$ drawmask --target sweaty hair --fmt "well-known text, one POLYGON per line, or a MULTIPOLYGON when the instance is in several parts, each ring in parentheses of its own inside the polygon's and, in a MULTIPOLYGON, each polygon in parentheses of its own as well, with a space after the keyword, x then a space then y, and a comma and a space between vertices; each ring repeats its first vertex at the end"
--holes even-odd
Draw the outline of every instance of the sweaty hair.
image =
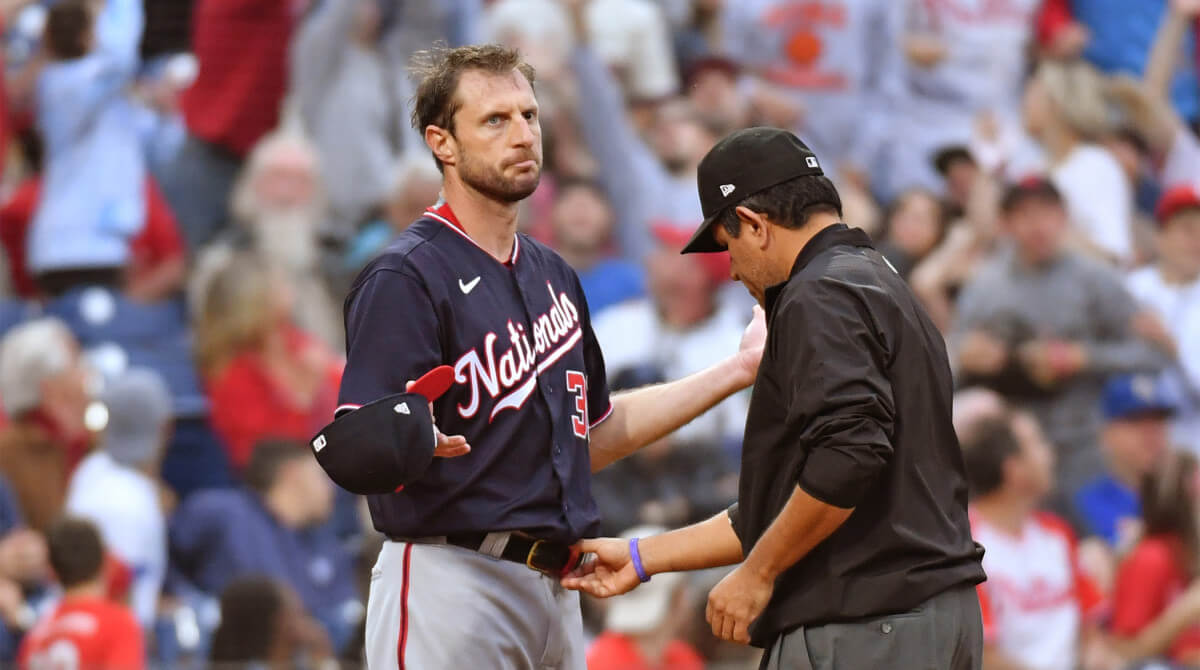
MULTIPOLYGON (((464 46, 451 49, 441 48, 419 52, 414 55, 414 73, 421 77, 415 94, 411 122, 415 130, 423 134, 426 127, 433 125, 454 134, 454 117, 464 102, 456 95, 460 79, 465 72, 478 71, 495 75, 509 74, 515 69, 523 74, 532 87, 536 79, 534 68, 524 61, 517 50, 494 44, 464 46)), ((439 171, 444 166, 438 161, 439 171)))
POLYGON ((1006 414, 1002 417, 990 418, 983 421, 971 431, 970 437, 962 442, 963 455, 969 489, 972 497, 986 495, 1000 488, 1004 482, 1004 467, 1008 459, 1020 453, 1020 446, 1011 426, 1011 417, 1006 414))
POLYGON ((44 39, 51 54, 58 60, 71 60, 83 57, 87 52, 86 37, 92 26, 92 13, 86 0, 62 0, 49 8, 44 30, 44 39))
POLYGON ((56 523, 48 532, 47 541, 50 565, 63 588, 67 589, 97 579, 100 575, 104 561, 104 550, 102 541, 96 527, 89 521, 76 518, 66 518, 56 523))
POLYGON ((1164 535, 1179 539, 1185 548, 1187 562, 1186 567, 1191 577, 1200 574, 1200 536, 1193 489, 1198 465, 1196 457, 1188 452, 1172 451, 1165 457, 1160 465, 1143 477, 1140 490, 1144 535, 1164 535))
POLYGON ((280 470, 284 464, 299 458, 308 458, 308 450, 304 445, 281 439, 265 439, 255 444, 244 474, 245 482, 249 488, 263 495, 275 484, 280 470))
MULTIPOLYGON (((781 183, 749 196, 737 204, 768 217, 771 222, 786 228, 797 229, 803 227, 812 216, 819 213, 827 213, 842 217, 842 204, 834 184, 826 176, 801 176, 781 183)), ((718 220, 730 237, 739 236, 741 223, 736 214, 736 207, 729 207, 723 211, 718 220)))
POLYGON ((210 650, 210 661, 216 665, 225 664, 235 664, 267 660, 275 640, 279 617, 284 605, 282 593, 274 582, 264 577, 247 577, 231 582, 220 595, 220 623, 214 634, 210 650))

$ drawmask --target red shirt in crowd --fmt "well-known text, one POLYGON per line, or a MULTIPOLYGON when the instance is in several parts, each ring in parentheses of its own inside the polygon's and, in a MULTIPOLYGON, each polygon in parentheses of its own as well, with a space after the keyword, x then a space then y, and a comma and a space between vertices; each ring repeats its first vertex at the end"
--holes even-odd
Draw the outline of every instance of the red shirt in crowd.
MULTIPOLYGON (((176 220, 158 186, 150 177, 145 182, 146 221, 142 230, 131 242, 131 256, 130 271, 133 279, 156 268, 166 261, 184 257, 185 247, 176 220)), ((19 185, 8 201, 0 209, 0 241, 9 259, 9 270, 15 293, 23 298, 34 298, 38 291, 26 265, 26 240, 41 193, 41 178, 36 176, 27 179, 19 185)))
MULTIPOLYGON (((1133 637, 1164 613, 1189 586, 1189 578, 1182 561, 1183 549, 1178 538, 1151 536, 1139 542, 1120 565, 1114 588, 1111 628, 1113 633, 1125 637, 1133 637)), ((1175 661, 1200 653, 1200 621, 1184 630, 1173 640, 1169 648, 1169 657, 1175 661)))
MULTIPOLYGON (((252 351, 236 356, 209 381, 210 414, 214 429, 225 445, 233 466, 240 470, 246 466, 254 446, 260 440, 273 438, 292 439, 305 443, 333 418, 341 375, 341 365, 330 365, 325 374, 326 379, 308 407, 297 407, 287 390, 272 378, 259 355, 252 351)), ((307 347, 318 346, 313 338, 293 328, 287 335, 287 349, 297 358, 307 347)))
POLYGON ((86 668, 90 670, 140 670, 145 667, 145 654, 142 633, 137 621, 129 609, 105 599, 69 599, 60 604, 51 616, 38 623, 23 640, 18 655, 18 667, 22 670, 38 670, 42 668, 86 668))
POLYGON ((633 639, 624 634, 609 632, 603 634, 594 641, 587 654, 587 670, 704 670, 704 660, 691 646, 680 640, 672 640, 666 648, 660 663, 653 663, 643 658, 633 639))
POLYGON ((199 62, 198 76, 190 88, 183 93, 181 104, 187 126, 192 134, 208 142, 222 147, 239 157, 244 157, 259 139, 278 124, 281 105, 287 86, 287 50, 297 13, 295 0, 198 0, 193 13, 192 49, 199 62))

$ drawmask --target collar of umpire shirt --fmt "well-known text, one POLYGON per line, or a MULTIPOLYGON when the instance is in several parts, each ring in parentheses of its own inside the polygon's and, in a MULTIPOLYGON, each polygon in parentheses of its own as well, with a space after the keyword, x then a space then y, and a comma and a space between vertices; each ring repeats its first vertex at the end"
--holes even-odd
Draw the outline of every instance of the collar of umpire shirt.
POLYGON ((790 279, 799 273, 821 253, 836 246, 874 247, 870 238, 862 229, 850 227, 843 223, 837 223, 826 227, 813 236, 800 251, 791 269, 788 280, 769 287, 765 291, 765 308, 768 319, 772 316, 774 306, 790 279))

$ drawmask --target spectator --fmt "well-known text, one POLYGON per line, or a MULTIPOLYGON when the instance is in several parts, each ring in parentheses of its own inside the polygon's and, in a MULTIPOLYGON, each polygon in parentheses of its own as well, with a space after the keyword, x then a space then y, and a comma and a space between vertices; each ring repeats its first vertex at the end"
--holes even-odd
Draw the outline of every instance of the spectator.
MULTIPOLYGON (((617 597, 608 602, 603 633, 592 643, 587 654, 587 670, 701 670, 705 667, 703 659, 681 636, 686 619, 677 614, 689 610, 690 600, 686 574, 673 572, 657 575, 666 578, 617 597)), ((627 530, 621 538, 645 537, 665 532, 667 528, 655 526, 641 526, 627 530)))
POLYGON ((1003 201, 1002 229, 1012 244, 979 271, 959 297, 957 318, 951 336, 952 359, 964 384, 975 381, 999 391, 1009 399, 1029 404, 1056 448, 1058 494, 1055 501, 1064 515, 1077 488, 1103 474, 1103 462, 1098 449, 1100 393, 1104 377, 1115 373, 1158 372, 1166 365, 1166 357, 1132 331, 1136 306, 1113 270, 1065 246, 1067 215, 1060 192, 1047 180, 1033 179, 1010 187, 1003 201))
POLYGON ((138 47, 144 21, 142 3, 137 0, 106 0, 96 16, 88 0, 65 0, 50 7, 44 38, 51 61, 39 74, 36 99, 37 124, 45 143, 46 166, 43 189, 29 234, 28 268, 46 293, 55 297, 75 285, 91 282, 119 286, 122 271, 131 261, 130 241, 145 226, 144 157, 135 126, 133 105, 125 93, 138 65, 138 47))
POLYGON ((162 185, 172 210, 176 213, 190 253, 195 253, 215 236, 227 219, 227 203, 243 160, 258 141, 278 125, 287 83, 287 51, 300 2, 285 0, 196 0, 192 17, 192 50, 198 60, 198 75, 191 87, 183 93, 182 107, 189 138, 164 172, 162 185))
POLYGON ((1187 665, 1200 664, 1200 582, 1196 581, 1196 567, 1200 549, 1198 534, 1196 481, 1198 473, 1196 457, 1186 452, 1171 452, 1141 484, 1143 537, 1120 565, 1113 594, 1111 629, 1114 640, 1127 658, 1165 658, 1187 665))
POLYGON ((950 145, 943 148, 934 155, 933 162, 935 169, 944 182, 944 187, 948 217, 953 219, 965 215, 970 201, 972 192, 980 174, 980 167, 966 146, 958 145, 950 145))
POLYGON ((114 380, 100 398, 108 410, 108 420, 101 438, 101 447, 84 458, 71 477, 66 504, 67 514, 94 522, 101 533, 106 547, 132 571, 131 606, 143 629, 150 629, 157 614, 159 597, 167 568, 166 523, 158 475, 165 444, 169 441, 171 414, 170 395, 162 379, 151 370, 134 368, 114 380))
POLYGON ((139 670, 145 667, 145 649, 141 630, 133 614, 125 607, 105 598, 104 547, 98 531, 90 522, 69 518, 55 524, 48 536, 49 559, 63 592, 62 600, 50 615, 38 623, 22 643, 18 664, 21 670, 35 670, 45 667, 55 667, 69 658, 74 667, 119 670, 139 670))
POLYGON ((19 508, 7 482, 0 475, 0 664, 11 663, 15 660, 21 636, 36 622, 36 615, 25 593, 36 589, 50 576, 45 540, 42 534, 24 527, 19 508))
POLYGON ((298 100, 298 109, 320 157, 321 180, 327 187, 332 221, 320 233, 343 243, 384 203, 393 185, 389 182, 406 137, 418 139, 407 131, 406 101, 379 43, 387 28, 383 14, 384 0, 346 0, 339 2, 324 2, 314 7, 299 28, 290 52, 292 89, 298 100))
POLYGON ((1132 217, 1134 204, 1132 188, 1115 157, 1099 143, 1110 131, 1104 81, 1088 65, 1078 62, 1042 62, 1025 92, 1024 115, 1026 127, 1046 152, 1052 181, 1062 193, 1074 234, 1073 240, 1080 248, 1118 265, 1127 266, 1133 259, 1132 217))
POLYGON ((1053 480, 1053 453, 1031 414, 1019 413, 983 420, 963 443, 964 457, 972 499, 971 522, 973 536, 987 548, 983 561, 989 579, 978 587, 983 616, 985 641, 984 666, 1041 670, 1101 667, 1092 659, 1104 651, 1096 646, 1099 636, 1096 620, 1104 596, 1077 564, 1075 536, 1062 519, 1037 510, 1044 497, 1051 491, 1053 480))
POLYGON ((1153 315, 1152 319, 1142 321, 1174 354, 1175 362, 1166 374, 1168 382, 1182 402, 1172 426, 1172 441, 1200 455, 1200 339, 1196 336, 1200 331, 1200 182, 1172 187, 1163 195, 1157 210, 1158 227, 1157 238, 1158 262, 1135 271, 1127 279, 1126 284, 1132 294, 1153 315))
POLYGON ((206 593, 218 595, 236 578, 263 575, 279 580, 297 592, 307 612, 323 624, 336 650, 343 647, 364 612, 354 588, 351 560, 327 523, 333 507, 334 489, 304 443, 266 442, 256 448, 245 474, 246 488, 197 492, 183 502, 171 520, 169 529, 171 556, 186 579, 206 593))
POLYGON ((920 189, 913 189, 903 193, 894 200, 885 215, 883 237, 879 250, 900 275, 907 279, 915 266, 937 247, 943 239, 946 227, 945 216, 941 203, 932 192, 920 189))
MULTIPOLYGON (((326 216, 325 198, 322 192, 317 157, 312 147, 301 137, 287 133, 269 135, 254 148, 234 189, 232 208, 238 226, 202 252, 192 278, 194 290, 202 293, 216 268, 220 268, 234 251, 244 250, 256 255, 260 262, 273 265, 285 273, 296 300, 293 307, 297 324, 335 350, 342 350, 343 331, 339 310, 331 295, 323 272, 318 230, 326 216)), ((193 294, 193 306, 203 305, 203 297, 193 294)))
POLYGON ((215 432, 223 441, 235 470, 246 468, 254 444, 265 437, 286 437, 305 442, 333 417, 342 364, 329 348, 295 325, 292 315, 294 297, 286 277, 251 254, 237 253, 213 276, 203 297, 196 327, 196 346, 198 361, 210 401, 210 416, 215 432))
MULTIPOLYGON (((311 662, 331 658, 328 639, 306 614, 295 593, 284 584, 262 577, 246 577, 231 581, 222 593, 220 600, 221 622, 214 635, 209 660, 218 670, 284 670, 301 664, 305 655, 311 662)), ((318 663, 310 663, 307 667, 316 667, 318 663)))
POLYGON ((1101 443, 1107 458, 1108 472, 1079 490, 1075 498, 1076 510, 1090 533, 1100 537, 1119 554, 1125 554, 1140 534, 1140 508, 1138 489, 1142 480, 1154 471, 1169 449, 1166 427, 1168 418, 1175 410, 1175 404, 1161 384, 1149 375, 1124 375, 1111 379, 1104 389, 1103 412, 1106 423, 1101 434, 1101 443))
POLYGON ((0 430, 0 471, 8 480, 29 527, 42 532, 47 531, 60 514, 64 503, 69 469, 86 450, 91 439, 85 423, 85 413, 89 406, 88 373, 83 364, 76 341, 64 324, 55 319, 43 318, 22 324, 8 332, 0 343, 0 396, 10 422, 0 430))
MULTIPOLYGON (((607 375, 613 379, 626 369, 655 367, 669 380, 699 371, 716 362, 722 355, 724 343, 731 347, 739 340, 744 329, 745 319, 738 303, 725 299, 718 289, 729 275, 726 256, 680 255, 691 234, 667 225, 658 225, 652 230, 659 243, 646 262, 649 295, 645 298, 613 306, 593 319, 593 329, 604 353, 607 375)), ((715 442, 725 445, 739 445, 743 433, 748 400, 744 394, 735 394, 676 432, 676 437, 683 442, 715 442)))
POLYGON ((612 209, 606 195, 598 184, 587 180, 559 182, 552 217, 554 247, 578 274, 592 315, 598 315, 607 307, 644 296, 644 274, 638 264, 616 257, 612 252, 613 232, 615 225, 612 209))
MULTIPOLYGON (((1027 46, 1033 35, 1033 19, 1038 3, 1033 0, 975 3, 910 0, 887 1, 890 22, 900 31, 901 57, 893 57, 893 67, 885 74, 884 93, 895 122, 889 126, 890 137, 901 138, 890 145, 886 165, 887 184, 881 190, 889 196, 916 185, 935 190, 941 186, 932 161, 937 152, 949 146, 976 145, 991 133, 982 132, 980 118, 990 118, 995 134, 1003 143, 1018 142, 1019 102, 1029 66, 1027 46)), ((985 165, 990 162, 978 153, 975 158, 985 165)))
POLYGON ((441 187, 441 175, 430 155, 422 149, 405 153, 392 178, 391 191, 384 206, 381 219, 372 222, 362 228, 348 245, 343 263, 345 279, 351 280, 373 257, 384 249, 396 236, 424 214, 426 208, 437 202, 441 187))
POLYGON ((885 88, 891 84, 893 65, 901 56, 901 22, 892 17, 904 3, 893 0, 839 0, 808 5, 787 0, 757 0, 741 2, 724 2, 722 8, 723 52, 745 69, 742 94, 752 98, 777 91, 790 99, 798 111, 793 119, 775 118, 768 124, 791 128, 807 142, 822 162, 825 173, 841 183, 852 182, 864 187, 881 175, 871 174, 881 159, 893 112, 885 88))

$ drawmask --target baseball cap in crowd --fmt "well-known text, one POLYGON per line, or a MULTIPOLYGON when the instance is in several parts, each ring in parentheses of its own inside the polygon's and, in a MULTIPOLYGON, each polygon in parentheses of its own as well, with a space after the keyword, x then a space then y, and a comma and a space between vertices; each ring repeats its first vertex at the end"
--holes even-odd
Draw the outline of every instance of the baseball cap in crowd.
POLYGON ((120 464, 128 466, 139 466, 157 459, 163 446, 164 429, 173 416, 170 391, 161 376, 149 368, 130 368, 107 384, 99 398, 107 410, 107 421, 103 433, 103 447, 112 459, 120 464))
POLYGON ((742 67, 735 61, 725 56, 718 54, 705 54, 692 60, 685 66, 684 85, 685 89, 690 88, 699 76, 707 72, 720 72, 732 79, 736 79, 742 72, 742 67))
POLYGON ((1062 205, 1064 201, 1060 191, 1048 178, 1040 175, 1026 177, 1008 186, 1001 200, 1001 210, 1005 213, 1009 213, 1019 205, 1029 200, 1037 200, 1062 205))
POLYGON ((1106 383, 1102 399, 1102 408, 1105 419, 1110 421, 1149 414, 1172 415, 1177 409, 1176 400, 1158 377, 1145 374, 1118 375, 1106 383))
POLYGON ((1200 209, 1200 183, 1194 184, 1181 184, 1169 187, 1161 197, 1156 207, 1155 215, 1160 226, 1169 219, 1182 211, 1190 209, 1200 209))
POLYGON ((698 169, 698 187, 704 220, 681 253, 712 253, 725 251, 714 239, 710 229, 720 214, 752 195, 794 178, 806 176, 820 176, 824 174, 817 157, 797 136, 786 130, 768 127, 753 127, 735 131, 718 141, 702 160, 698 169))
MULTIPOLYGON (((612 632, 632 634, 645 633, 653 630, 666 620, 672 614, 670 610, 677 590, 686 578, 683 573, 673 572, 654 574, 650 581, 639 585, 636 589, 610 599, 605 620, 605 629, 612 632)), ((624 532, 621 537, 627 540, 637 537, 644 538, 666 532, 667 528, 647 525, 632 528, 624 532)))
MULTIPOLYGON (((651 224, 651 230, 655 239, 669 249, 683 249, 689 242, 692 237, 692 233, 668 222, 657 221, 651 224)), ((727 254, 706 254, 697 257, 705 275, 713 285, 720 284, 730 278, 730 261, 727 254)))
POLYGON ((389 395, 357 408, 349 407, 340 408, 337 417, 308 443, 318 462, 332 481, 349 492, 360 495, 392 493, 422 475, 432 461, 437 439, 428 404, 442 395, 453 383, 454 374, 451 366, 440 366, 420 378, 408 392, 389 395))

